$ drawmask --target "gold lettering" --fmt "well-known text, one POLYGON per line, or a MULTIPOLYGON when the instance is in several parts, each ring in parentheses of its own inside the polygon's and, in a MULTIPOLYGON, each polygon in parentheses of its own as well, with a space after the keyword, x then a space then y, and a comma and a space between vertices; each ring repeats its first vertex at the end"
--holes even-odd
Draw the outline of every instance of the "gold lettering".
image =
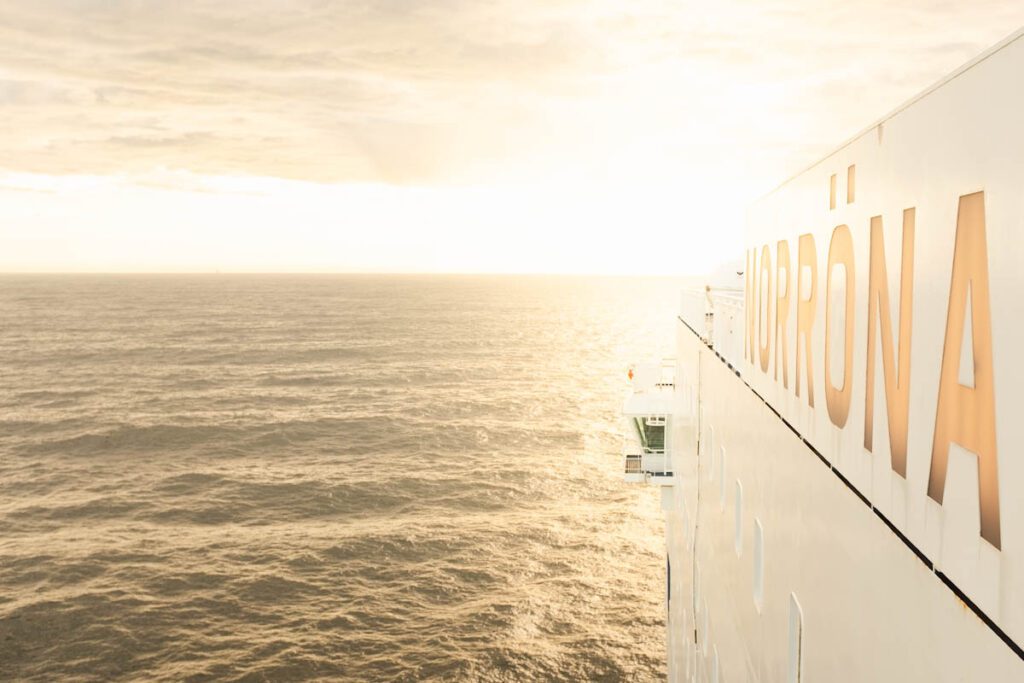
POLYGON ((950 290, 928 490, 929 497, 941 504, 943 500, 950 443, 955 442, 977 455, 980 517, 980 535, 996 548, 1001 548, 999 496, 995 423, 994 384, 984 192, 960 196, 950 290), (966 387, 959 383, 959 370, 968 298, 971 305, 974 387, 966 387))
POLYGON ((771 258, 768 244, 762 248, 761 265, 759 272, 758 324, 760 364, 762 371, 766 373, 769 365, 772 326, 771 321, 772 287, 771 258))
POLYGON ((834 229, 830 243, 826 279, 826 316, 824 361, 825 365, 825 390, 827 407, 830 419, 838 428, 843 428, 848 418, 852 393, 852 384, 851 380, 853 348, 855 279, 853 245, 849 229, 846 225, 839 225, 834 229), (832 287, 834 270, 840 265, 844 266, 845 276, 845 307, 844 326, 845 330, 843 382, 840 388, 835 387, 831 377, 832 369, 831 355, 832 351, 832 287))
POLYGON ((847 192, 846 203, 851 204, 855 202, 856 170, 856 165, 850 165, 847 170, 847 192))
POLYGON ((791 282, 790 273, 790 254, 787 240, 777 242, 776 285, 777 298, 776 303, 775 351, 775 366, 774 379, 778 381, 779 369, 779 358, 781 353, 783 373, 783 387, 788 389, 788 315, 789 311, 791 282))
POLYGON ((887 411, 892 470, 906 478, 912 314, 915 222, 915 208, 909 208, 903 214, 902 261, 900 279, 898 360, 894 362, 892 328, 888 280, 884 246, 882 216, 876 216, 871 219, 868 309, 864 448, 873 451, 874 391, 876 346, 876 320, 880 322, 885 399, 887 411))
POLYGON ((800 397, 801 379, 801 364, 800 360, 801 340, 803 340, 804 354, 806 358, 807 392, 809 406, 814 408, 814 399, 812 349, 812 333, 816 308, 817 263, 815 242, 812 234, 800 235, 798 246, 798 271, 796 357, 795 370, 796 395, 800 397), (807 281, 807 298, 804 300, 804 277, 805 267, 809 274, 807 281))

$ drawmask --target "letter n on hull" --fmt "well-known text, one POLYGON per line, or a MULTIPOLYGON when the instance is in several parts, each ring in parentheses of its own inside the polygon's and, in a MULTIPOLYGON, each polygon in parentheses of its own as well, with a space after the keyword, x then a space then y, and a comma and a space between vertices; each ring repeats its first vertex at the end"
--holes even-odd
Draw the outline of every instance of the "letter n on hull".
POLYGON ((898 337, 898 351, 894 357, 893 328, 884 245, 882 216, 872 217, 870 225, 870 265, 868 299, 864 448, 869 451, 873 449, 875 381, 875 366, 878 331, 880 327, 885 400, 887 412, 892 470, 906 478, 909 419, 911 332, 912 328, 914 245, 916 209, 910 208, 903 212, 902 264, 900 274, 898 337))

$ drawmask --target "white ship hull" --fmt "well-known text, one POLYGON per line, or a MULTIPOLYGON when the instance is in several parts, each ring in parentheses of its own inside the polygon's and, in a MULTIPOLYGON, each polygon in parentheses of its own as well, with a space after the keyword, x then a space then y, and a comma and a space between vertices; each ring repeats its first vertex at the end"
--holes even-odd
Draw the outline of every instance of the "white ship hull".
POLYGON ((671 485, 663 487, 669 564, 668 637, 670 681, 1024 681, 1024 400, 1024 146, 1024 40, 1020 33, 788 182, 750 209, 744 291, 685 295, 680 317, 672 410, 665 444, 673 473, 671 485))

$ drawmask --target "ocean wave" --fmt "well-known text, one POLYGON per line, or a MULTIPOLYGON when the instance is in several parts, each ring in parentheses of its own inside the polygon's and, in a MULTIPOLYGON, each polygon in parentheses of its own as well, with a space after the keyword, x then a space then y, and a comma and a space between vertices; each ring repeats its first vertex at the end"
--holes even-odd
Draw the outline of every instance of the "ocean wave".
MULTIPOLYGON (((566 279, 394 278, 5 278, 0 304, 11 316, 0 330, 0 349, 10 350, 0 433, 0 586, 0 680, 259 680, 462 681, 657 680, 664 677, 663 571, 656 492, 622 486, 618 469, 618 402, 626 363, 646 356, 657 301, 655 285, 566 279)), ((670 340, 675 291, 666 291, 663 336, 670 340)))

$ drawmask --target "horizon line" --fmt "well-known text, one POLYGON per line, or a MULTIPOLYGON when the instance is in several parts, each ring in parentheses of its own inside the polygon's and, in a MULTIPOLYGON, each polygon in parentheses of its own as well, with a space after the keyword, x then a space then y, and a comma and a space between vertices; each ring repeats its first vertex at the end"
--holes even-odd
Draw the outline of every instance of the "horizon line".
POLYGON ((609 273, 587 272, 544 272, 500 271, 485 272, 477 271, 389 271, 275 270, 113 270, 106 271, 93 270, 0 270, 0 277, 9 276, 40 276, 44 275, 67 276, 93 275, 98 276, 142 275, 192 276, 197 275, 226 276, 269 275, 293 276, 300 275, 325 276, 335 275, 348 276, 459 276, 470 277, 493 276, 536 277, 580 277, 661 278, 687 278, 707 276, 708 272, 688 273, 609 273))

